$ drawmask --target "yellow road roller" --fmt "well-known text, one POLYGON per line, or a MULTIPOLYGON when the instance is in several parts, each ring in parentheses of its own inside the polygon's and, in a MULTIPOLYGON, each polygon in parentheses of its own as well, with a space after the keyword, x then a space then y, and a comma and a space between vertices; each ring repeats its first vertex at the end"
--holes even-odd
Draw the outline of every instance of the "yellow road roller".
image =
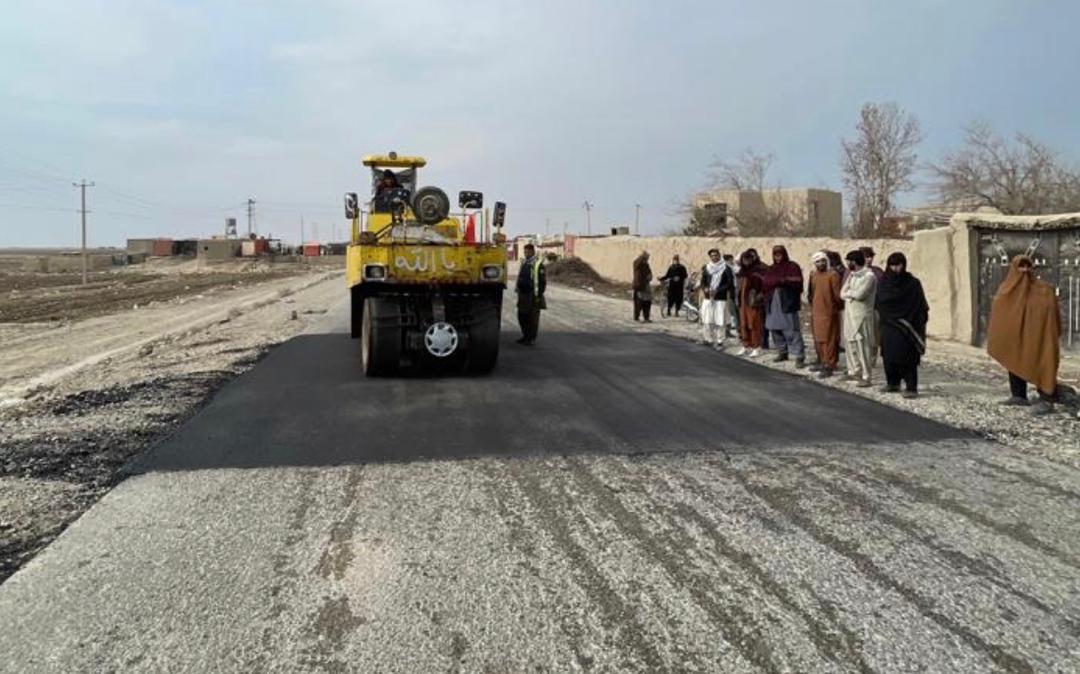
POLYGON ((394 153, 364 156, 362 164, 370 170, 371 187, 365 202, 356 191, 345 194, 345 211, 352 224, 351 241, 347 251, 347 282, 351 298, 351 337, 360 339, 362 368, 367 376, 389 376, 406 367, 483 374, 494 369, 498 358, 502 300, 507 278, 507 252, 503 230, 506 206, 496 202, 493 213, 484 207, 482 192, 460 191, 457 210, 453 214, 447 193, 437 187, 418 187, 418 172, 427 162, 420 156, 403 156, 394 153))

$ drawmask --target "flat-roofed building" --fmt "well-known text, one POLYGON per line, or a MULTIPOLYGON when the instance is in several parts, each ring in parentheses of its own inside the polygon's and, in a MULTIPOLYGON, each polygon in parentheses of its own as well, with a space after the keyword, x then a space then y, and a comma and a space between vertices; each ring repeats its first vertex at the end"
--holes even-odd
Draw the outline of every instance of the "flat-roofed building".
POLYGON ((704 229, 731 235, 758 235, 766 232, 744 230, 758 229, 765 226, 775 226, 779 230, 770 233, 784 233, 796 236, 816 236, 839 237, 843 235, 843 211, 842 196, 839 192, 815 188, 786 188, 761 190, 716 190, 699 193, 694 200, 704 229))

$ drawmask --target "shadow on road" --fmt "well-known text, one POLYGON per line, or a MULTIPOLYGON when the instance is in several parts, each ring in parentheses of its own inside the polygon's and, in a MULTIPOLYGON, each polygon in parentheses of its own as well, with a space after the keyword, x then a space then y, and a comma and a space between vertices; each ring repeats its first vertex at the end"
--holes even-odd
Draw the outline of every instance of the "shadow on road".
POLYGON ((786 450, 811 445, 919 441, 971 437, 967 433, 879 404, 661 334, 548 332, 535 347, 518 346, 506 331, 496 373, 474 378, 458 376, 367 379, 360 372, 358 343, 341 333, 298 336, 276 349, 254 369, 225 386, 202 411, 133 466, 129 472, 237 467, 307 466, 545 453, 786 450))

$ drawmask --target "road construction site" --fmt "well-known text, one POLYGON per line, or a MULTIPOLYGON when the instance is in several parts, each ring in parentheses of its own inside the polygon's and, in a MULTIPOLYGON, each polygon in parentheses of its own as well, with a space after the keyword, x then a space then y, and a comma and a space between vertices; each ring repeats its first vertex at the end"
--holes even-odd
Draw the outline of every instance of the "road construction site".
MULTIPOLYGON (((691 327, 676 323, 630 323, 628 301, 552 285, 538 345, 515 346, 512 302, 506 302, 499 367, 488 377, 363 379, 340 280, 313 276, 272 280, 200 299, 188 334, 134 336, 107 359, 70 356, 74 370, 52 380, 12 366, 2 445, 6 461, 48 446, 80 447, 87 458, 46 461, 24 475, 5 474, 4 495, 56 493, 69 500, 73 519, 89 501, 96 503, 0 588, 0 660, 16 671, 954 671, 1068 671, 1080 653, 1080 471, 1068 455, 998 441, 939 411, 953 391, 930 381, 924 400, 884 402, 693 344, 691 327), (99 487, 73 467, 108 462, 112 477, 99 487)), ((189 306, 185 303, 147 316, 151 325, 189 306)))

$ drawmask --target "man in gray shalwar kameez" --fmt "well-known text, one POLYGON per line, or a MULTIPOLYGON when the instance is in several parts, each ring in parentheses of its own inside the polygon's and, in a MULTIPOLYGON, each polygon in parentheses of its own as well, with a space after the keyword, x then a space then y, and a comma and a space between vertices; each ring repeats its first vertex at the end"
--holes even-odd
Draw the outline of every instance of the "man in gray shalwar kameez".
POLYGON ((802 335, 799 314, 804 282, 801 267, 791 260, 785 247, 777 244, 773 249, 773 263, 766 272, 763 279, 763 289, 766 309, 765 326, 778 353, 773 359, 774 363, 787 360, 790 353, 795 359, 795 366, 800 369, 805 367, 805 347, 802 335))
POLYGON ((877 280, 872 270, 867 266, 863 251, 856 250, 849 253, 846 257, 850 271, 841 289, 841 298, 844 302, 843 325, 846 344, 847 380, 858 380, 857 387, 870 387, 871 383, 875 344, 875 301, 877 280))

